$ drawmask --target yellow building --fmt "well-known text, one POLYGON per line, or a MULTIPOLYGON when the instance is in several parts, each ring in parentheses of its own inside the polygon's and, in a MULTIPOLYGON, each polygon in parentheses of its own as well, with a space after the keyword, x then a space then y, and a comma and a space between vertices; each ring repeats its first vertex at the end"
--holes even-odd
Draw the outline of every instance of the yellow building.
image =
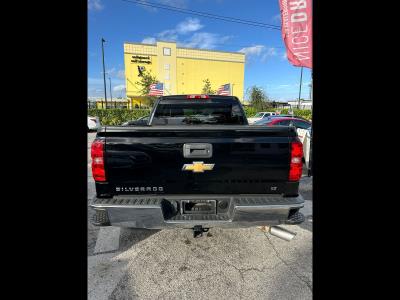
POLYGON ((177 47, 176 42, 167 42, 159 41, 155 44, 124 43, 124 54, 126 89, 126 94, 127 98, 131 99, 133 108, 138 106, 142 107, 147 105, 146 101, 144 97, 139 97, 140 93, 136 82, 140 80, 140 71, 145 70, 156 76, 158 81, 164 83, 164 95, 187 94, 200 94, 204 85, 203 79, 209 79, 213 90, 217 90, 221 85, 230 83, 232 88, 232 94, 243 101, 244 75, 245 56, 243 53, 235 52, 216 51, 177 47))

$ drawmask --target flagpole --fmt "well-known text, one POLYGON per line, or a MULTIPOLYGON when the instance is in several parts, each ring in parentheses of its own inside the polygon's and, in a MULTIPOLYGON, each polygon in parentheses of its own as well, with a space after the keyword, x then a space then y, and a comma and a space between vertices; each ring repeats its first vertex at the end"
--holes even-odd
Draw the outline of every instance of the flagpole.
POLYGON ((302 81, 303 67, 301 67, 301 71, 300 82, 299 92, 298 105, 298 109, 300 109, 300 99, 301 95, 302 81))

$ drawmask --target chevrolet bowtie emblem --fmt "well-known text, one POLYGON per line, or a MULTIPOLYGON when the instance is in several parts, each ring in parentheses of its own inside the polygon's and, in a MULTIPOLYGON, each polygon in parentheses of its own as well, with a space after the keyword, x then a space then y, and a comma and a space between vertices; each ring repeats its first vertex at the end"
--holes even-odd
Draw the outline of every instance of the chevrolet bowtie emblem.
POLYGON ((182 169, 184 171, 191 171, 194 173, 203 173, 204 171, 213 170, 214 166, 214 164, 204 164, 204 162, 194 162, 191 164, 184 164, 184 165, 182 169))

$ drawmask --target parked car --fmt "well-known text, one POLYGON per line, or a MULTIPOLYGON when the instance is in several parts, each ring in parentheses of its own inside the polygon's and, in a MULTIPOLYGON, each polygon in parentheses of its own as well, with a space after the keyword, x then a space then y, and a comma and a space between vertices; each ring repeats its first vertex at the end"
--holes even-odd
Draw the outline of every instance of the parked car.
POLYGON ((301 117, 289 114, 278 114, 280 115, 275 115, 267 117, 255 122, 256 123, 250 124, 253 125, 263 125, 267 123, 272 119, 278 118, 282 118, 286 117, 290 118, 294 118, 307 121, 308 122, 310 121, 306 119, 301 117))
POLYGON ((194 236, 213 227, 245 227, 267 225, 277 229, 276 225, 283 224, 294 225, 304 221, 304 217, 299 210, 305 203, 299 192, 299 183, 302 173, 302 146, 294 127, 286 126, 249 126, 241 104, 237 97, 214 95, 175 95, 159 97, 155 104, 148 125, 135 127, 105 126, 99 131, 91 147, 92 165, 92 172, 95 182, 96 194, 90 205, 95 212, 92 223, 99 226, 114 226, 155 229, 170 228, 184 228, 193 229, 194 236))
POLYGON ((98 117, 96 117, 88 116, 87 125, 87 130, 90 131, 95 131, 99 129, 101 127, 100 122, 98 117))
POLYGON ((136 120, 134 120, 128 121, 122 124, 122 126, 138 126, 147 125, 149 120, 149 116, 145 116, 140 118, 136 120))
POLYGON ((277 117, 271 117, 265 120, 261 120, 252 125, 258 125, 275 126, 279 125, 284 126, 294 126, 296 129, 298 137, 303 145, 303 152, 304 156, 303 158, 307 167, 309 177, 311 174, 311 133, 312 123, 305 119, 296 117, 281 117, 275 116, 277 117))
POLYGON ((294 126, 297 128, 307 129, 311 126, 311 122, 305 119, 299 117, 285 116, 280 115, 278 116, 272 116, 268 118, 261 120, 260 120, 253 124, 254 125, 261 125, 274 126, 278 125, 291 126, 289 125, 294 126))
POLYGON ((247 119, 249 124, 253 124, 253 123, 265 118, 276 115, 276 113, 274 112, 258 112, 255 116, 247 119))
MULTIPOLYGON (((312 176, 312 128, 310 127, 311 128, 305 130, 305 132, 303 140, 303 151, 305 166, 307 168, 308 176, 312 176)), ((305 129, 300 129, 303 130, 305 129)))

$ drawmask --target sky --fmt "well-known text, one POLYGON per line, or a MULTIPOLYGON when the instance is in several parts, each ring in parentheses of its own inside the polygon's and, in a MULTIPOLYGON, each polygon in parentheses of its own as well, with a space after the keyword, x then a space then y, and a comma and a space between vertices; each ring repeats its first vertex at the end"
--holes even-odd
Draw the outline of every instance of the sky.
MULTIPOLYGON (((113 97, 125 97, 123 42, 138 42, 151 43, 157 40, 177 41, 178 46, 196 48, 226 51, 238 51, 246 53, 245 78, 245 91, 251 86, 256 85, 262 88, 271 100, 280 101, 298 99, 301 68, 293 66, 287 61, 285 48, 280 30, 251 26, 144 6, 120 0, 88 0, 88 97, 104 97, 104 87, 102 69, 101 38, 105 39, 104 49, 107 78, 107 94, 109 98, 110 76, 113 97)), ((203 12, 266 23, 280 26, 279 0, 145 0, 144 2, 164 4, 203 12)), ((301 98, 309 99, 311 76, 311 70, 303 67, 303 74, 301 98)))

